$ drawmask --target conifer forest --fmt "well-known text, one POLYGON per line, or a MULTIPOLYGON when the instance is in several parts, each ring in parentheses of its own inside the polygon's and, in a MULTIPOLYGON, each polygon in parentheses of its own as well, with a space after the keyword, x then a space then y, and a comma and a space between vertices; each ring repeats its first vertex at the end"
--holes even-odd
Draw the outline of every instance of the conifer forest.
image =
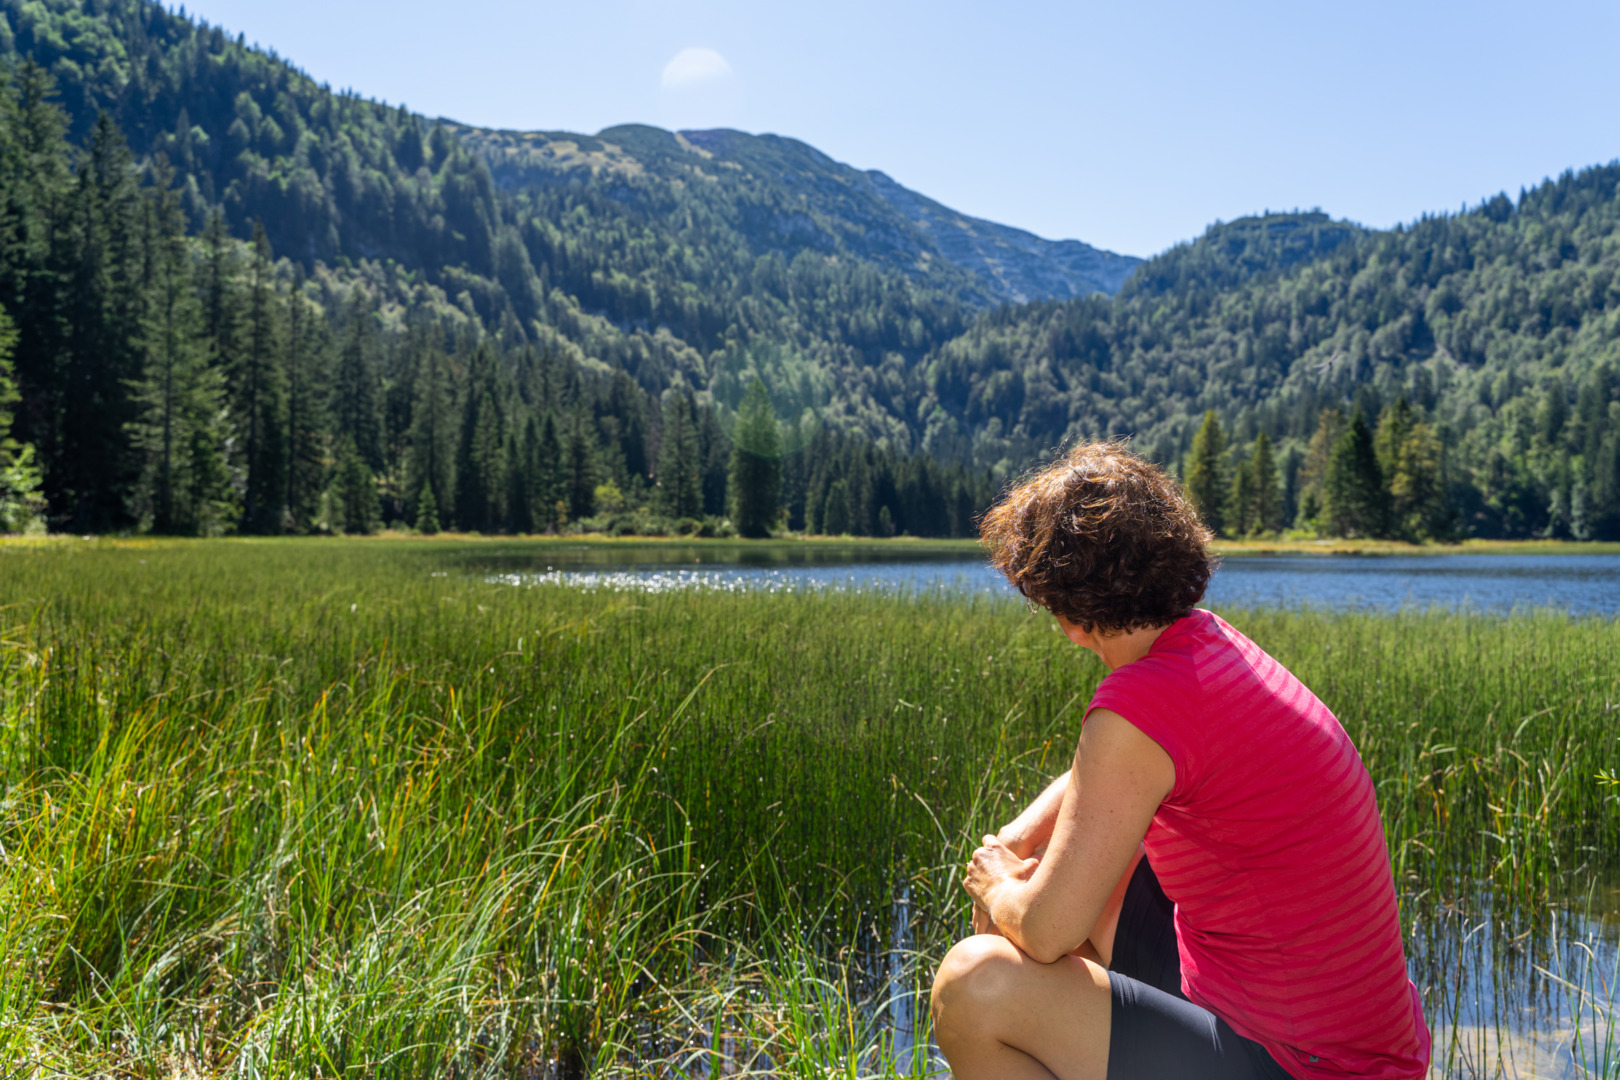
POLYGON ((1245 217, 1143 262, 1078 245, 1009 286, 1011 257, 946 251, 912 226, 892 188, 788 138, 627 126, 592 135, 474 129, 320 85, 274 54, 147 0, 0 0, 0 529, 184 535, 362 533, 385 527, 494 533, 965 535, 1002 484, 1068 440, 1118 436, 1179 473, 1217 532, 1442 540, 1489 538, 1620 539, 1620 163, 1592 167, 1391 230, 1369 230, 1316 211, 1245 217))

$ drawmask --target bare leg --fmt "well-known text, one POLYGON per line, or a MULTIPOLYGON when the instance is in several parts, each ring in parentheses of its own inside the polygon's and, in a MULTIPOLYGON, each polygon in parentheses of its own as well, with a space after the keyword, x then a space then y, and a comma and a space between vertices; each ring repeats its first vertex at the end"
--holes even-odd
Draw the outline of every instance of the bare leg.
POLYGON ((977 934, 957 944, 946 957, 934 982, 932 1004, 936 1038, 958 1080, 1105 1080, 1107 1064, 1111 1002, 1107 972, 1094 962, 1069 955, 1050 965, 1034 962, 1003 937, 977 934))
POLYGON ((1124 895, 1143 852, 1140 848, 1115 888, 1090 937, 1072 954, 1051 965, 1037 964, 1001 935, 987 914, 974 905, 973 936, 957 944, 947 956, 935 978, 932 1000, 936 1039, 949 1060, 955 1080, 1004 1077, 1010 1080, 1105 1080, 1111 1003, 1107 973, 1124 895))

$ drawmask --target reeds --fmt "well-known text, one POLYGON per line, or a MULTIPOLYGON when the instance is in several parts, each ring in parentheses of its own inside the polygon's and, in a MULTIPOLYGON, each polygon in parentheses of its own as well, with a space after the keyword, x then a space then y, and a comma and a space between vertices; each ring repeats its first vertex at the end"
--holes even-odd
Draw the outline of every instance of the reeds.
MULTIPOLYGON (((928 1049, 926 991, 932 963, 966 927, 956 867, 980 834, 1000 826, 1071 754, 1079 712, 1103 671, 1040 618, 1007 601, 928 595, 591 594, 490 584, 450 545, 349 542, 98 543, 0 549, 7 630, 0 637, 0 1057, 35 1073, 238 1076, 920 1075, 940 1066, 928 1049)), ((1345 722, 1376 781, 1416 956, 1436 912, 1467 910, 1546 937, 1556 905, 1615 867, 1620 814, 1595 773, 1619 765, 1620 633, 1613 622, 1564 618, 1224 612, 1307 682, 1345 722)), ((1436 962, 1428 1000, 1443 1009, 1450 968, 1436 962)))

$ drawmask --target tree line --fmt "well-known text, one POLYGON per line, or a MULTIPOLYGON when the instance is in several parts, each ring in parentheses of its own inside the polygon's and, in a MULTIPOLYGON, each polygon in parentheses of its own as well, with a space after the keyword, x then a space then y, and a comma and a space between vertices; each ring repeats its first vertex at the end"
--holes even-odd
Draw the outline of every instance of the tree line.
POLYGON ((1237 538, 1272 535, 1290 529, 1337 537, 1399 539, 1411 542, 1460 540, 1461 524, 1450 496, 1445 442, 1403 397, 1381 412, 1375 428, 1359 407, 1348 415, 1338 408, 1324 409, 1304 453, 1292 449, 1279 459, 1269 435, 1262 430, 1247 447, 1229 444, 1214 410, 1206 411, 1186 460, 1185 487, 1205 521, 1216 534, 1237 538))
POLYGON ((952 535, 967 532, 971 513, 918 510, 918 499, 984 498, 985 485, 929 462, 816 430, 814 423, 782 424, 758 379, 738 412, 716 408, 707 394, 676 388, 648 392, 620 367, 583 364, 532 343, 508 344, 473 321, 445 322, 430 308, 406 310, 392 327, 376 296, 356 288, 340 309, 293 262, 277 258, 262 225, 245 242, 231 237, 218 210, 192 235, 175 171, 163 153, 139 163, 105 116, 82 148, 72 147, 46 72, 26 64, 0 91, 0 471, 8 529, 41 515, 53 528, 86 531, 133 529, 168 534, 367 532, 385 525, 487 532, 768 532, 788 527, 866 534, 952 535), (829 515, 821 494, 806 513, 805 493, 837 488, 844 509, 829 515))
MULTIPOLYGON (((1315 460, 1315 487, 1302 481, 1284 519, 1327 533, 1439 535, 1449 530, 1480 537, 1620 538, 1620 244, 1620 163, 1565 174, 1527 191, 1381 233, 1344 226, 1317 212, 1275 215, 1227 223, 1142 265, 1117 297, 1035 304, 992 312, 931 354, 918 414, 932 417, 924 444, 981 461, 1019 461, 1057 437, 1130 435, 1139 451, 1189 476, 1206 415, 1213 410, 1233 451, 1229 478, 1263 432, 1285 481, 1315 460), (1422 425, 1422 456, 1445 461, 1432 496, 1447 506, 1414 525, 1411 510, 1345 512, 1345 493, 1320 489, 1327 452, 1347 430, 1376 432, 1386 411, 1400 404, 1400 424, 1422 425)), ((1380 479, 1393 508, 1431 497, 1397 493, 1387 454, 1380 479)))

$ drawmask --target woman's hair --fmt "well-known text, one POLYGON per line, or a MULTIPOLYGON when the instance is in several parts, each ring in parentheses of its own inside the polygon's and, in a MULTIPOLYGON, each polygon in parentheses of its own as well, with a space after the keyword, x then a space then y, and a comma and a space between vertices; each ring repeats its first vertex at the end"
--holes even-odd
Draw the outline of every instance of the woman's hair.
POLYGON ((1012 488, 980 521, 980 534, 994 565, 1027 598, 1088 631, 1109 633, 1164 626, 1188 614, 1203 595, 1217 561, 1208 548, 1212 536, 1176 481, 1114 441, 1079 444, 1012 488))

